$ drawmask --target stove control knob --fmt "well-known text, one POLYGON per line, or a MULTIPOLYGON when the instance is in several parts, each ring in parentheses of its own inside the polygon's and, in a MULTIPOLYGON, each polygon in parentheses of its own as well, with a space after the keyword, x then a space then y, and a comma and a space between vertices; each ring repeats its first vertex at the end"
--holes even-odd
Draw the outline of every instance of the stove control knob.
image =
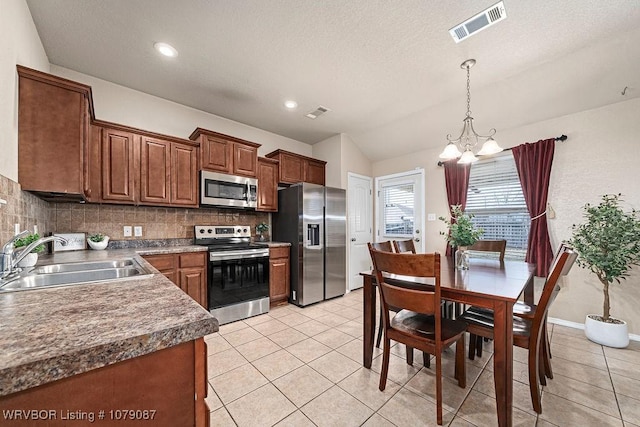
POLYGON ((212 229, 208 229, 207 232, 207 233, 212 234, 213 232, 213 230, 212 229))
POLYGON ((204 229, 200 229, 199 232, 199 233, 204 234, 205 230, 204 229))
POLYGON ((248 229, 246 228, 244 228, 243 231, 245 233, 247 233, 248 229))

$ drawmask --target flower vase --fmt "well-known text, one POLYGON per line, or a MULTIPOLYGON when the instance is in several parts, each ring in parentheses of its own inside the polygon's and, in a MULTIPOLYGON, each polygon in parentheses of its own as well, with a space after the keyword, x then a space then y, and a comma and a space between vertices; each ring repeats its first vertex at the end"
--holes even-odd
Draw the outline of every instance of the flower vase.
POLYGON ((461 270, 469 270, 469 254, 466 246, 461 246, 456 249, 455 255, 455 263, 456 269, 461 270))

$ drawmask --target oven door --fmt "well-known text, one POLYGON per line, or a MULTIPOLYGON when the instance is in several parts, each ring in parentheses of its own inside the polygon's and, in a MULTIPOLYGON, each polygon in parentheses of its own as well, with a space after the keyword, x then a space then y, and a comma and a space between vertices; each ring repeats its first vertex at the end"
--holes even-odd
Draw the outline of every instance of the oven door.
POLYGON ((209 310, 215 310, 224 307, 262 299, 269 297, 269 260, 268 249, 256 249, 245 251, 215 252, 210 253, 210 258, 208 274, 209 281, 208 288, 209 310))
POLYGON ((255 208, 257 205, 257 181, 255 178, 243 177, 206 171, 201 171, 201 195, 200 202, 201 206, 217 206, 247 208, 255 208))

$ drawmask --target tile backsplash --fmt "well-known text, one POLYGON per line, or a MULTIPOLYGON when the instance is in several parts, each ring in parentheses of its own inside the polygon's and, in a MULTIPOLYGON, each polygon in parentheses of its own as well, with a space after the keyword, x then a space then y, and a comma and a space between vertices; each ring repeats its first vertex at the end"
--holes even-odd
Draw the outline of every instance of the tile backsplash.
POLYGON ((50 204, 25 191, 21 191, 20 185, 16 182, 0 174, 0 199, 6 200, 7 204, 0 205, 0 245, 8 241, 14 234, 14 224, 20 224, 21 230, 29 229, 33 231, 34 225, 38 225, 38 231, 40 235, 44 235, 50 232, 54 231, 50 208, 50 204))
POLYGON ((194 238, 193 225, 250 225, 255 236, 255 226, 261 222, 269 222, 270 218, 268 213, 222 209, 195 209, 127 206, 66 203, 50 203, 50 209, 53 226, 56 232, 80 232, 93 233, 100 232, 106 234, 113 240, 185 238, 194 238), (123 226, 142 226, 142 237, 124 237, 123 226))
POLYGON ((261 222, 270 223, 270 214, 261 212, 210 208, 198 209, 147 207, 69 203, 50 203, 42 200, 28 192, 21 190, 18 183, 0 175, 0 198, 7 201, 7 205, 0 205, 0 245, 10 239, 14 234, 14 224, 19 223, 22 230, 26 229, 33 230, 34 225, 38 225, 38 230, 41 235, 54 232, 62 233, 75 232, 95 233, 99 232, 109 235, 112 240, 163 239, 190 239, 194 237, 193 225, 249 225, 254 236, 256 225, 261 222), (125 225, 142 227, 142 237, 124 237, 123 229, 125 225))

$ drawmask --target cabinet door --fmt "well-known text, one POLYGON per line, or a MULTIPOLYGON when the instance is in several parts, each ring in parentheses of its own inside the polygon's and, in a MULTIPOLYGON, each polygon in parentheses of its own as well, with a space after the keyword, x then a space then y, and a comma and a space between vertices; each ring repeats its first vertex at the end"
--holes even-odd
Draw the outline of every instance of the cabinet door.
POLYGON ((232 163, 233 143, 227 140, 207 135, 206 134, 201 142, 202 156, 201 160, 203 169, 228 173, 232 173, 232 163))
POLYGON ((270 302, 275 303, 285 301, 289 298, 289 258, 279 258, 270 260, 270 302))
POLYGON ((192 269, 183 269, 179 270, 179 278, 180 288, 197 302, 207 309, 206 284, 206 278, 205 269, 199 268, 194 268, 192 269))
POLYGON ((131 133, 105 128, 102 129, 102 200, 106 201, 127 202, 136 202, 135 184, 136 158, 136 136, 131 133))
POLYGON ((233 174, 253 177, 257 177, 257 148, 252 146, 246 145, 239 143, 234 143, 233 148, 233 174))
POLYGON ((172 143, 171 150, 171 184, 172 188, 171 195, 171 204, 197 207, 198 203, 198 186, 197 155, 197 148, 184 144, 172 143))
POLYGON ((286 183, 292 184, 302 182, 304 177, 304 159, 284 153, 280 155, 279 176, 279 182, 286 183))
POLYGON ((321 185, 325 185, 325 164, 322 162, 316 162, 308 159, 305 163, 305 176, 304 181, 310 183, 321 185))
POLYGON ((145 204, 157 205, 155 204, 165 205, 170 203, 171 179, 171 157, 171 142, 151 138, 146 136, 142 138, 141 151, 141 188, 140 201, 145 204))
POLYGON ((277 193, 278 175, 278 163, 273 161, 258 159, 258 192, 257 211, 277 212, 278 208, 278 197, 277 193))

